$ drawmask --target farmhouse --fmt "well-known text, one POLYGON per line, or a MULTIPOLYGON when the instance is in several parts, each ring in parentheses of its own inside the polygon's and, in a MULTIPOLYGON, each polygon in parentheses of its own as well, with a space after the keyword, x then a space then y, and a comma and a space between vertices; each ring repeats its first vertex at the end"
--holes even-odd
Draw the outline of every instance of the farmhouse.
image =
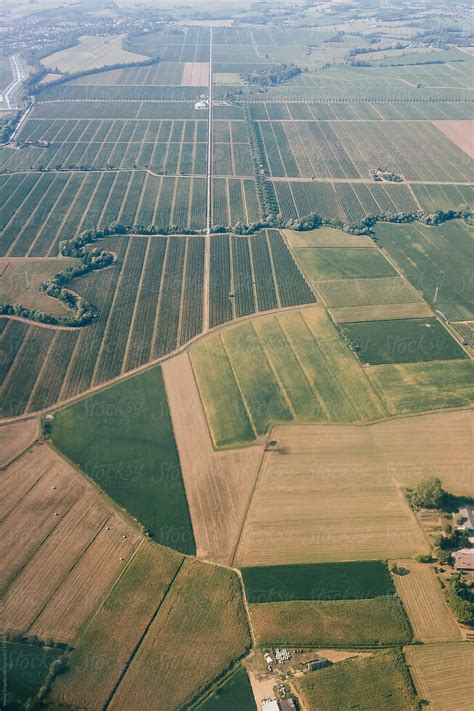
POLYGON ((454 565, 455 569, 460 570, 474 570, 474 549, 470 549, 464 548, 454 553, 453 556, 455 562, 454 565))
POLYGON ((457 527, 457 531, 464 531, 468 535, 470 543, 474 544, 474 508, 470 507, 464 507, 459 509, 459 513, 461 520, 457 527))
POLYGON ((196 111, 197 110, 204 110, 208 109, 208 101, 206 100, 200 100, 196 102, 194 107, 196 111))

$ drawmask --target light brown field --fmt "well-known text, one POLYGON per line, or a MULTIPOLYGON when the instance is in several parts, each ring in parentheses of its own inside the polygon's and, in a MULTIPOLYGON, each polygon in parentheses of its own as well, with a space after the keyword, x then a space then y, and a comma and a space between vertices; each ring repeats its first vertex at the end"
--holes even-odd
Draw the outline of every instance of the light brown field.
POLYGON ((0 566, 0 577, 2 581, 2 628, 6 631, 18 631, 69 642, 73 640, 79 628, 93 611, 115 580, 136 546, 140 535, 108 502, 98 491, 46 444, 30 450, 0 475, 1 502, 0 507, 0 536, 5 547, 0 566))
POLYGON ((339 248, 347 247, 352 248, 376 248, 376 245, 370 237, 366 235, 357 235, 346 233, 339 229, 328 227, 322 227, 315 230, 300 232, 289 230, 283 230, 285 236, 289 244, 292 249, 317 247, 322 248, 326 247, 330 248, 334 247, 339 248))
POLYGON ((37 309, 56 316, 67 314, 68 310, 62 302, 39 291, 39 287, 43 282, 69 266, 77 264, 78 260, 65 257, 57 258, 36 258, 0 259, 0 302, 11 304, 19 303, 28 308, 37 309))
POLYGON ((130 656, 139 642, 153 616, 159 608, 183 561, 183 557, 175 552, 144 540, 103 604, 80 635, 70 656, 70 666, 68 672, 58 677, 54 685, 51 696, 54 702, 77 708, 102 709, 119 678, 130 656), (84 684, 84 670, 87 664, 87 684, 84 684))
POLYGON ((474 643, 445 643, 441 644, 413 646, 405 648, 405 656, 420 697, 429 701, 429 711, 471 711, 474 694, 474 643))
POLYGON ((266 452, 255 491, 236 554, 236 563, 244 566, 372 559, 402 556, 407 557, 429 549, 392 472, 375 442, 371 428, 348 426, 279 426, 274 428, 271 437, 285 453, 266 452))
POLYGON ((123 50, 122 43, 125 35, 116 35, 114 36, 85 36, 81 37, 78 45, 60 51, 43 58, 40 63, 49 69, 58 69, 63 72, 76 72, 118 63, 129 63, 146 59, 145 55, 136 54, 123 50))
POLYGON ((240 582, 235 572, 218 566, 203 563, 193 558, 186 558, 164 601, 149 628, 108 707, 114 711, 126 709, 141 711, 157 708, 157 698, 162 709, 176 709, 189 708, 189 702, 200 690, 207 686, 237 658, 243 654, 250 644, 250 639, 245 612, 242 601, 240 582))
POLYGON ((431 122, 449 139, 459 147, 472 158, 474 158, 474 125, 472 121, 468 120, 441 120, 431 122))
POLYGON ((433 568, 429 565, 410 560, 398 560, 397 565, 410 571, 405 575, 394 575, 393 578, 398 592, 410 620, 414 635, 414 641, 426 643, 461 641, 462 637, 460 630, 444 598, 433 568))
POLYGON ((266 452, 235 556, 236 564, 244 566, 386 558, 408 558, 419 552, 428 551, 427 543, 403 496, 403 489, 430 474, 437 474, 451 493, 473 495, 472 413, 464 410, 387 421, 367 426, 334 425, 276 426, 270 437, 277 441, 280 452, 266 452))
MULTIPOLYGON (((32 445, 37 438, 39 433, 38 421, 35 419, 31 419, 11 424, 4 425, 0 427, 0 468, 6 466, 32 445)), ((0 476, 0 488, 2 480, 0 476)))
POLYGON ((181 86, 188 86, 205 87, 208 85, 209 77, 209 62, 185 62, 184 65, 181 81, 181 86))
POLYGON ((389 304, 382 305, 353 306, 334 308, 328 310, 336 323, 347 323, 364 321, 385 320, 431 317, 433 313, 427 303, 422 301, 415 303, 389 304))
POLYGON ((186 352, 164 362, 162 368, 186 492, 192 521, 198 556, 229 564, 243 523, 257 474, 263 455, 263 445, 235 450, 216 452, 213 448, 212 442, 190 361, 186 352))

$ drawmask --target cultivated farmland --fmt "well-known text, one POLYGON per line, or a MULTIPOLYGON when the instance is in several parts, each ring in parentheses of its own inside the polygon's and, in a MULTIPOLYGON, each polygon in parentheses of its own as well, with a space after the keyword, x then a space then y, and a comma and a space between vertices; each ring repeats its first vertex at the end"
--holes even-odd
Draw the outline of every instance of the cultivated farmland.
POLYGON ((461 637, 460 629, 444 598, 438 579, 433 568, 429 565, 409 560, 397 561, 397 565, 408 572, 400 575, 393 575, 397 589, 409 618, 414 635, 414 641, 428 643, 460 641, 461 637))
POLYGON ((52 690, 51 699, 62 704, 91 708, 100 708, 110 697, 130 657, 138 646, 145 631, 158 610, 180 570, 184 558, 176 553, 148 542, 143 542, 122 575, 94 617, 81 634, 69 659, 70 671, 58 678, 52 690), (84 685, 83 668, 87 664, 88 670, 88 684, 84 685))
POLYGON ((8 467, 1 479, 2 492, 1 529, 7 552, 2 558, 2 631, 26 632, 42 639, 52 638, 66 642, 72 641, 80 628, 104 597, 132 554, 139 540, 139 534, 122 515, 115 512, 109 504, 48 446, 44 445, 32 449, 8 467), (18 535, 20 523, 23 534, 18 535))
POLYGON ((422 292, 425 299, 447 319, 453 321, 469 320, 473 315, 473 288, 470 270, 473 250, 472 241, 472 228, 460 220, 454 220, 435 227, 427 226, 420 223, 401 226, 397 225, 377 224, 375 231, 379 243, 388 253, 415 288, 422 292))
POLYGON ((336 711, 354 704, 358 705, 366 711, 379 711, 387 706, 388 698, 391 711, 412 711, 416 709, 415 696, 403 657, 399 652, 383 651, 370 656, 347 660, 327 669, 323 669, 313 675, 309 674, 295 679, 295 687, 308 711, 336 711))
POLYGON ((162 367, 175 438, 179 455, 186 495, 189 507, 198 556, 226 564, 230 564, 239 533, 243 524, 260 463, 263 456, 263 446, 257 446, 220 452, 214 450, 198 390, 188 355, 183 353, 165 362, 162 367))
POLYGON ((191 348, 191 359, 215 445, 220 446, 249 441, 263 435, 274 422, 283 420, 332 422, 376 419, 385 415, 384 406, 370 386, 363 371, 322 308, 317 307, 294 312, 259 318, 250 323, 241 324, 206 338, 191 348), (351 393, 346 389, 349 377, 351 393))
POLYGON ((311 600, 366 599, 395 594, 393 581, 385 564, 379 561, 359 561, 357 562, 320 564, 308 565, 283 565, 243 568, 242 572, 248 603, 269 603, 282 601, 311 600))
POLYGON ((382 597, 376 599, 316 601, 294 601, 265 603, 250 605, 250 614, 252 626, 258 643, 264 646, 350 647, 379 646, 394 646, 402 644, 412 637, 400 601, 394 597, 382 597))
POLYGON ((233 571, 202 563, 192 559, 186 559, 181 568, 156 616, 149 627, 132 661, 111 700, 110 709, 119 709, 132 706, 137 709, 149 709, 159 694, 162 703, 171 708, 180 708, 186 705, 200 690, 211 682, 248 648, 250 640, 241 594, 239 579, 233 571))
POLYGON ((382 320, 354 323, 344 323, 340 328, 345 338, 357 355, 361 362, 376 365, 394 363, 407 363, 438 360, 445 361, 466 358, 466 353, 453 338, 447 330, 437 319, 431 318, 386 321, 382 320))
POLYGON ((384 452, 374 442, 373 427, 325 426, 280 426, 273 428, 270 439, 276 443, 265 455, 234 561, 243 566, 252 566, 378 559, 412 556, 428 548, 414 517, 405 500, 396 476, 397 467, 384 457, 384 452))
POLYGON ((458 711, 469 711, 472 706, 472 699, 474 688, 472 669, 474 664, 474 645, 470 643, 447 643, 412 647, 406 647, 405 652, 406 658, 418 692, 421 697, 429 701, 429 707, 435 711, 450 711, 454 708, 458 711))
POLYGON ((12 424, 8 424, 0 426, 0 449, 1 453, 0 460, 0 467, 6 466, 30 447, 38 437, 39 431, 37 420, 32 419, 12 424))
POLYGON ((55 446, 150 531, 157 541, 186 553, 193 553, 195 549, 192 529, 164 387, 161 367, 156 367, 82 400, 55 414, 52 437, 55 446))
POLYGON ((82 36, 78 44, 43 58, 41 64, 50 69, 58 69, 63 73, 81 71, 122 62, 133 62, 145 59, 143 55, 125 51, 123 46, 124 35, 108 36, 110 37, 94 36, 82 36))

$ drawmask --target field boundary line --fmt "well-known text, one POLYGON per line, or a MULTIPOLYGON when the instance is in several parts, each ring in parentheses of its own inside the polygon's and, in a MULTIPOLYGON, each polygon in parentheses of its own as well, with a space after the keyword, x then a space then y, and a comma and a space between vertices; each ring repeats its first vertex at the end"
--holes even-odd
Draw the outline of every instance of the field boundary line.
MULTIPOLYGON (((261 475, 265 459, 266 449, 264 448, 258 470, 252 487, 249 493, 248 503, 243 516, 242 524, 240 528, 238 536, 236 536, 235 543, 232 550, 231 565, 235 570, 237 565, 236 560, 239 550, 244 530, 246 526, 249 515, 261 475)), ((272 425, 265 437, 265 442, 274 437, 272 436, 276 425, 272 425)))

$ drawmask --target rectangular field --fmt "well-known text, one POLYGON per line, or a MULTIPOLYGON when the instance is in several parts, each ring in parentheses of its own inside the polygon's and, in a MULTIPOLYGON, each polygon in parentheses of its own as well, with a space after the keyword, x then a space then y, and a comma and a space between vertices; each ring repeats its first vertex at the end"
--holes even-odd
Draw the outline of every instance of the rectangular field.
POLYGON ((394 575, 394 579, 398 593, 402 601, 409 618, 414 635, 414 641, 425 643, 452 642, 461 641, 461 633, 457 623, 443 596, 440 585, 432 566, 410 560, 397 561, 397 565, 408 572, 400 575, 394 575))
POLYGON ((405 655, 419 695, 428 701, 430 708, 434 711, 450 711, 454 708, 458 711, 471 711, 474 688, 472 670, 474 662, 474 646, 470 643, 446 643, 409 647, 405 648, 405 655))
POLYGON ((438 360, 444 361, 467 358, 466 353, 452 337, 446 328, 436 318, 426 318, 422 319, 401 319, 389 321, 372 321, 353 323, 345 323, 340 326, 342 333, 362 363, 373 365, 420 362, 438 360))
POLYGON ((242 324, 208 337, 191 348, 191 359, 215 445, 220 446, 249 441, 264 434, 272 424, 284 420, 328 422, 369 420, 384 416, 384 406, 370 386, 364 373, 323 309, 314 308, 256 319, 251 323, 242 324))
POLYGON ((309 600, 365 599, 382 596, 392 595, 396 592, 393 581, 385 564, 378 561, 360 561, 341 563, 248 567, 241 569, 247 597, 249 603, 270 603, 278 601, 309 600))
POLYGON ((305 707, 314 711, 335 711, 355 705, 367 711, 379 711, 387 707, 388 698, 390 711, 415 711, 417 706, 411 681, 402 655, 398 652, 385 651, 369 656, 348 660, 337 664, 330 668, 320 670, 313 674, 306 674, 295 679, 295 687, 305 707))
POLYGON ((372 599, 316 601, 312 600, 275 602, 250 605, 250 616, 257 643, 264 646, 276 647, 280 646, 335 647, 393 646, 402 644, 411 638, 411 632, 399 600, 393 596, 372 599))
POLYGON ((424 537, 404 498, 400 485, 395 476, 396 466, 391 465, 379 447, 372 427, 329 426, 278 426, 272 430, 272 438, 277 444, 265 454, 234 562, 242 566, 280 565, 358 560, 362 561, 411 556, 428 548, 424 537))
POLYGON ((471 276, 471 266, 473 251, 473 243, 472 228, 461 220, 453 220, 438 226, 427 226, 418 222, 407 225, 392 225, 379 223, 375 228, 375 232, 381 246, 398 265, 407 278, 432 306, 443 313, 447 320, 470 320, 473 316, 474 291, 471 276))

